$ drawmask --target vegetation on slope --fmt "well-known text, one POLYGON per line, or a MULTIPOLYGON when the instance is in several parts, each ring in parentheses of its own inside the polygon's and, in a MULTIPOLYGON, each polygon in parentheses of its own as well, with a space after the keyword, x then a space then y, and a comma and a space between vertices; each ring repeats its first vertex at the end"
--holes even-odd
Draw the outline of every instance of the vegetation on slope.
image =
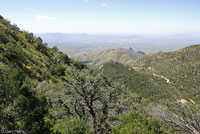
MULTIPOLYGON (((150 74, 141 73, 137 72, 130 67, 129 66, 114 62, 110 62, 105 64, 99 68, 102 73, 109 78, 119 83, 128 89, 128 90, 133 92, 133 96, 140 104, 140 106, 144 106, 144 108, 148 111, 150 115, 156 116, 164 120, 166 126, 175 128, 178 132, 189 134, 187 133, 194 134, 199 133, 200 131, 199 125, 200 121, 199 115, 200 113, 199 105, 195 103, 191 100, 190 101, 186 101, 182 99, 185 95, 181 95, 181 94, 177 87, 173 84, 168 82, 164 79, 162 77, 154 76, 150 74)), ((132 126, 133 129, 138 124, 132 125, 133 122, 127 124, 123 122, 116 130, 116 133, 136 133, 135 129, 129 130, 128 128, 132 126)), ((145 130, 141 133, 146 133, 145 130)), ((150 134, 150 131, 146 132, 150 134)))
MULTIPOLYGON (((147 95, 156 94, 155 98, 159 100, 166 97, 160 90, 164 90, 166 81, 160 78, 152 78, 147 75, 139 74, 133 70, 130 72, 136 77, 138 77, 139 81, 131 76, 122 65, 118 68, 125 70, 122 74, 127 75, 125 79, 130 79, 136 83, 132 85, 130 81, 121 87, 120 82, 115 78, 110 79, 98 72, 88 69, 85 65, 68 58, 68 56, 58 51, 57 47, 48 48, 47 44, 43 42, 41 38, 35 36, 31 33, 25 31, 21 31, 16 25, 11 25, 9 21, 0 16, 0 120, 0 128, 2 133, 13 132, 16 130, 20 130, 25 133, 34 134, 63 134, 67 133, 72 134, 96 134, 126 132, 134 133, 137 129, 137 133, 158 133, 156 132, 165 133, 170 132, 169 128, 165 126, 164 122, 146 114, 136 114, 137 112, 143 113, 143 109, 139 106, 140 102, 136 96, 134 96, 134 92, 141 95, 143 91, 148 101, 149 100, 155 100, 147 95), (130 114, 124 116, 133 119, 121 124, 125 120, 120 120, 119 118, 121 114, 125 114, 129 111, 135 111, 135 113, 130 115, 130 114), (144 130, 134 126, 132 124, 141 125, 148 129, 144 130), (156 84, 150 83, 151 79, 155 80, 156 84), (151 86, 148 91, 144 90, 147 86, 151 86), (162 87, 156 90, 159 84, 162 87), (137 85, 131 89, 133 85, 137 85), (159 97, 159 93, 161 93, 161 97, 159 97)), ((187 125, 184 125, 181 130, 187 131, 187 125)), ((196 127, 191 132, 198 132, 198 128, 196 127)), ((189 122, 189 127, 195 126, 189 122)), ((196 111, 195 115, 199 114, 197 110, 196 111)), ((187 116, 188 121, 191 116, 187 116)))
POLYGON ((122 63, 112 62, 108 62, 110 63, 106 63, 100 67, 100 71, 107 77, 111 80, 115 81, 121 84, 125 87, 132 91, 132 92, 136 93, 148 102, 154 102, 165 101, 173 98, 177 95, 176 90, 174 87, 169 84, 164 80, 162 78, 158 78, 151 75, 146 74, 137 72, 129 66, 121 64, 122 63))
POLYGON ((25 133, 34 134, 62 134, 67 133, 74 134, 83 133, 81 134, 96 133, 94 134, 111 133, 112 128, 119 120, 119 115, 134 108, 134 98, 129 93, 129 91, 118 85, 111 82, 105 77, 89 69, 84 65, 78 62, 69 59, 67 55, 61 52, 60 53, 56 47, 48 48, 47 44, 43 43, 42 39, 38 37, 37 38, 31 33, 25 31, 21 31, 16 25, 11 25, 9 21, 0 16, 0 119, 0 127, 2 133, 10 131, 20 130, 25 133))
POLYGON ((182 49, 178 51, 166 53, 161 53, 148 57, 146 57, 130 64, 133 68, 139 69, 142 72, 146 72, 150 74, 155 74, 163 77, 169 79, 170 83, 174 85, 180 92, 183 97, 189 101, 190 99, 194 101, 195 103, 199 103, 200 102, 199 98, 200 92, 200 85, 199 81, 200 77, 200 61, 199 63, 200 55, 200 45, 194 45, 189 47, 182 49))
POLYGON ((113 134, 169 134, 173 133, 169 128, 167 132, 164 126, 161 121, 153 117, 149 117, 146 113, 141 113, 134 111, 132 111, 127 114, 122 116, 120 120, 121 122, 113 128, 113 134))

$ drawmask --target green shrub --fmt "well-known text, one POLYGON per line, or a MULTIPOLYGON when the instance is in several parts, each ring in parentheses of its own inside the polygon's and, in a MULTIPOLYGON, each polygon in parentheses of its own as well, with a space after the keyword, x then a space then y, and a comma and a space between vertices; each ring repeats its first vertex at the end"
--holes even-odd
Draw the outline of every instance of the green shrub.
POLYGON ((5 33, 1 32, 0 33, 0 43, 4 43, 4 44, 8 43, 9 39, 7 37, 5 33))
POLYGON ((52 75, 60 76, 65 75, 65 72, 66 68, 64 66, 60 65, 56 65, 56 66, 52 71, 52 75))
POLYGON ((40 51, 45 53, 47 49, 47 48, 44 44, 40 43, 39 42, 36 46, 36 49, 40 51))
POLYGON ((113 134, 167 134, 171 133, 170 131, 166 129, 162 123, 162 122, 157 119, 153 117, 148 116, 146 113, 140 113, 135 111, 131 111, 131 112, 125 115, 121 118, 120 123, 113 128, 112 131, 113 134))
POLYGON ((41 38, 39 37, 35 39, 34 42, 35 42, 35 46, 36 50, 37 50, 43 53, 47 56, 49 57, 49 55, 50 55, 48 51, 49 51, 47 45, 49 44, 43 43, 43 42, 41 38))
POLYGON ((76 68, 77 69, 81 70, 85 68, 87 68, 87 66, 77 61, 73 61, 75 62, 73 63, 76 68))
POLYGON ((25 36, 28 42, 33 43, 34 39, 34 37, 33 33, 31 33, 25 32, 25 36))
POLYGON ((65 121, 57 123, 54 128, 54 133, 67 134, 92 134, 92 130, 91 129, 87 124, 85 120, 78 118, 73 118, 71 119, 66 119, 65 121))
POLYGON ((9 60, 10 63, 11 61, 14 62, 21 67, 22 67, 22 63, 24 62, 25 64, 25 58, 26 60, 25 56, 26 57, 24 52, 20 45, 21 44, 10 43, 10 42, 6 44, 4 48, 4 53, 3 53, 5 57, 9 60))
POLYGON ((70 63, 70 60, 68 56, 66 55, 68 54, 61 54, 58 56, 58 60, 59 59, 61 63, 68 64, 70 63))
POLYGON ((58 50, 59 49, 55 46, 53 46, 52 49, 57 52, 58 50))
POLYGON ((35 39, 34 42, 38 44, 38 43, 42 44, 43 40, 39 37, 35 39))

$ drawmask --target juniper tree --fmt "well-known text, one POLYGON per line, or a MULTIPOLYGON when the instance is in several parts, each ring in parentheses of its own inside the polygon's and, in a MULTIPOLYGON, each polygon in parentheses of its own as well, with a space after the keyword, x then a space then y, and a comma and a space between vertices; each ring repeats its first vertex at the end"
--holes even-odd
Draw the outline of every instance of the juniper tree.
POLYGON ((68 101, 66 101, 66 105, 68 106, 69 113, 74 114, 79 117, 83 118, 87 117, 89 122, 92 122, 94 131, 96 133, 100 133, 104 132, 104 133, 110 129, 109 124, 110 126, 109 121, 114 120, 115 113, 117 106, 116 108, 116 103, 118 99, 120 90, 118 86, 113 86, 105 77, 101 77, 100 74, 96 75, 87 71, 81 70, 83 71, 79 72, 73 70, 69 70, 66 74, 70 77, 69 78, 66 85, 68 97, 69 97, 68 101))

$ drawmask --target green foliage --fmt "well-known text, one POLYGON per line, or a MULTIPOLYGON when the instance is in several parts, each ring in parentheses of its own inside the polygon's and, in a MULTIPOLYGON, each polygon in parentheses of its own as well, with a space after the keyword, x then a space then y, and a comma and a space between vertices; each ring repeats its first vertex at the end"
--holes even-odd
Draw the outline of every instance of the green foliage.
POLYGON ((46 45, 42 43, 42 39, 38 37, 39 38, 35 39, 36 47, 36 49, 40 51, 46 55, 48 55, 48 50, 46 45))
POLYGON ((43 42, 43 40, 39 37, 38 37, 33 41, 37 44, 42 44, 43 42))
MULTIPOLYGON (((161 100, 168 99, 173 97, 171 92, 172 88, 174 90, 172 86, 170 85, 164 80, 156 78, 150 75, 136 72, 135 70, 128 66, 120 63, 114 62, 110 62, 105 64, 97 71, 103 72, 102 73, 111 80, 119 83, 130 90, 131 91, 139 95, 145 99, 146 99, 147 102, 160 102, 161 100)), ((173 95, 176 95, 176 92, 174 92, 173 95)))
POLYGON ((152 74, 154 73, 158 75, 161 75, 169 79, 171 83, 172 84, 180 91, 180 95, 185 98, 194 100, 195 102, 199 103, 200 101, 199 96, 200 84, 199 80, 200 76, 199 65, 200 67, 200 61, 199 63, 200 55, 199 53, 200 49, 200 45, 194 45, 174 52, 172 52, 155 54, 155 55, 148 57, 142 59, 132 63, 131 66, 144 66, 139 70, 142 72, 149 73, 147 74, 152 74))
POLYGON ((55 46, 53 46, 52 49, 57 52, 58 50, 59 49, 55 46))
POLYGON ((16 67, 12 67, 15 65, 11 65, 7 66, 0 63, 0 119, 1 117, 0 124, 0 128, 7 128, 11 127, 9 124, 10 120, 11 121, 11 114, 6 111, 10 109, 10 105, 12 105, 14 100, 17 96, 20 88, 24 79, 23 73, 15 66, 16 67))
POLYGON ((4 32, 0 32, 0 43, 4 43, 5 44, 9 42, 9 40, 4 32))
POLYGON ((65 72, 66 68, 62 65, 56 65, 56 67, 52 70, 52 74, 57 76, 61 76, 65 75, 65 72))
POLYGON ((122 109, 117 105, 119 104, 118 100, 120 97, 120 93, 121 91, 119 87, 112 84, 105 78, 101 77, 99 74, 95 74, 88 70, 84 70, 78 71, 75 68, 66 70, 66 76, 62 78, 64 78, 66 82, 64 83, 60 82, 56 84, 44 82, 38 85, 37 89, 41 91, 46 96, 48 101, 52 106, 52 114, 56 120, 63 119, 70 117, 74 117, 85 118, 88 123, 88 125, 94 129, 94 133, 105 133, 110 131, 110 125, 114 123, 117 119, 119 109, 122 109))
POLYGON ((120 123, 114 127, 113 128, 113 134, 168 134, 170 133, 168 129, 167 131, 162 123, 162 122, 157 119, 153 117, 148 116, 146 113, 141 113, 134 111, 132 111, 122 117, 120 120, 120 123))
POLYGON ((54 127, 54 133, 67 134, 92 134, 92 129, 88 126, 86 121, 84 119, 76 118, 75 117, 70 119, 69 118, 64 120, 65 121, 59 121, 59 123, 57 123, 54 127))
POLYGON ((14 117, 15 119, 16 128, 23 130, 26 132, 28 132, 31 134, 39 133, 48 134, 50 133, 50 129, 48 125, 47 127, 44 120, 45 116, 48 112, 46 105, 46 101, 44 97, 41 97, 37 96, 35 92, 29 87, 27 87, 31 84, 26 85, 28 86, 25 85, 22 87, 18 96, 14 101, 14 109, 15 113, 16 113, 14 117))
POLYGON ((9 100, 13 100, 13 97, 15 97, 18 91, 18 90, 22 84, 23 79, 24 81, 24 76, 22 71, 18 70, 20 69, 15 66, 16 65, 11 64, 8 66, 1 64, 0 65, 0 100, 1 104, 5 104, 9 102, 11 101, 9 100))
POLYGON ((68 56, 66 55, 68 54, 60 54, 58 57, 58 58, 60 61, 60 63, 68 64, 69 65, 70 64, 70 60, 68 56))
POLYGON ((77 69, 81 70, 87 68, 87 66, 77 61, 73 61, 73 64, 76 68, 77 69))
POLYGON ((25 80, 25 76, 22 70, 20 70, 17 66, 12 64, 8 66, 1 64, 0 69, 0 103, 0 115, 1 119, 0 124, 0 128, 4 130, 14 129, 23 130, 30 133, 30 134, 41 133, 49 133, 49 127, 46 127, 43 119, 48 112, 46 108, 46 101, 44 97, 38 97, 35 92, 31 88, 31 83, 27 83, 25 80), (7 66, 7 69, 3 68, 7 66))
POLYGON ((33 88, 38 84, 39 81, 47 80, 49 82, 58 82, 62 84, 64 83, 62 76, 66 74, 65 73, 66 68, 75 68, 74 66, 81 68, 84 68, 80 65, 74 65, 71 61, 66 55, 56 51, 47 47, 47 44, 43 43, 41 38, 35 38, 32 33, 24 32, 20 31, 16 25, 11 25, 10 22, 4 19, 0 19, 0 81, 0 122, 0 128, 4 130, 12 129, 13 130, 17 129, 23 130, 29 133, 50 133, 50 128, 54 123, 54 118, 50 113, 52 114, 51 109, 52 105, 47 105, 45 97, 39 92, 33 88), (14 65, 10 65, 11 62, 14 65))
POLYGON ((25 36, 28 42, 33 43, 34 39, 33 33, 31 33, 25 32, 25 36))
POLYGON ((106 78, 102 78, 99 74, 95 74, 86 70, 82 70, 81 72, 78 72, 74 70, 70 70, 66 72, 70 77, 66 86, 68 87, 68 92, 67 90, 69 100, 65 103, 69 106, 69 111, 67 112, 72 112, 72 114, 75 114, 81 118, 87 116, 89 121, 90 120, 92 121, 92 125, 95 133, 109 132, 110 126, 109 122, 114 120, 115 117, 117 113, 117 111, 119 107, 116 105, 118 101, 117 101, 120 95, 120 88, 117 86, 112 85, 106 78))
POLYGON ((10 42, 5 45, 7 46, 4 46, 4 53, 2 53, 10 62, 14 62, 21 67, 22 67, 22 63, 26 62, 25 61, 24 55, 25 56, 24 52, 21 47, 17 44, 11 43, 10 42))

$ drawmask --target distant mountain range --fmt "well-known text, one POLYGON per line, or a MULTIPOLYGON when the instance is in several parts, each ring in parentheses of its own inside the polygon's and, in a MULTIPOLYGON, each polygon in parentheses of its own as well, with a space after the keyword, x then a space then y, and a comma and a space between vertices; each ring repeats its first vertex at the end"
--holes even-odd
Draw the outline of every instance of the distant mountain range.
POLYGON ((113 61, 121 63, 126 64, 134 60, 144 57, 146 54, 144 52, 140 51, 135 52, 131 47, 129 48, 123 48, 111 49, 107 49, 90 54, 81 55, 73 57, 74 59, 79 61, 83 63, 87 63, 87 65, 92 66, 98 66, 103 64, 107 62, 113 61))
POLYGON ((74 56, 78 54, 82 54, 94 52, 101 50, 108 49, 115 49, 123 47, 128 48, 126 47, 131 47, 136 51, 142 51, 146 53, 147 54, 152 53, 156 53, 160 51, 162 51, 166 52, 178 50, 188 46, 188 44, 198 44, 200 41, 200 34, 198 33, 194 33, 172 34, 88 34, 84 33, 80 34, 73 34, 67 33, 69 34, 61 33, 45 33, 41 34, 37 34, 35 35, 42 38, 44 42, 48 43, 50 47, 52 46, 56 46, 62 51, 66 53, 70 56, 74 56))

